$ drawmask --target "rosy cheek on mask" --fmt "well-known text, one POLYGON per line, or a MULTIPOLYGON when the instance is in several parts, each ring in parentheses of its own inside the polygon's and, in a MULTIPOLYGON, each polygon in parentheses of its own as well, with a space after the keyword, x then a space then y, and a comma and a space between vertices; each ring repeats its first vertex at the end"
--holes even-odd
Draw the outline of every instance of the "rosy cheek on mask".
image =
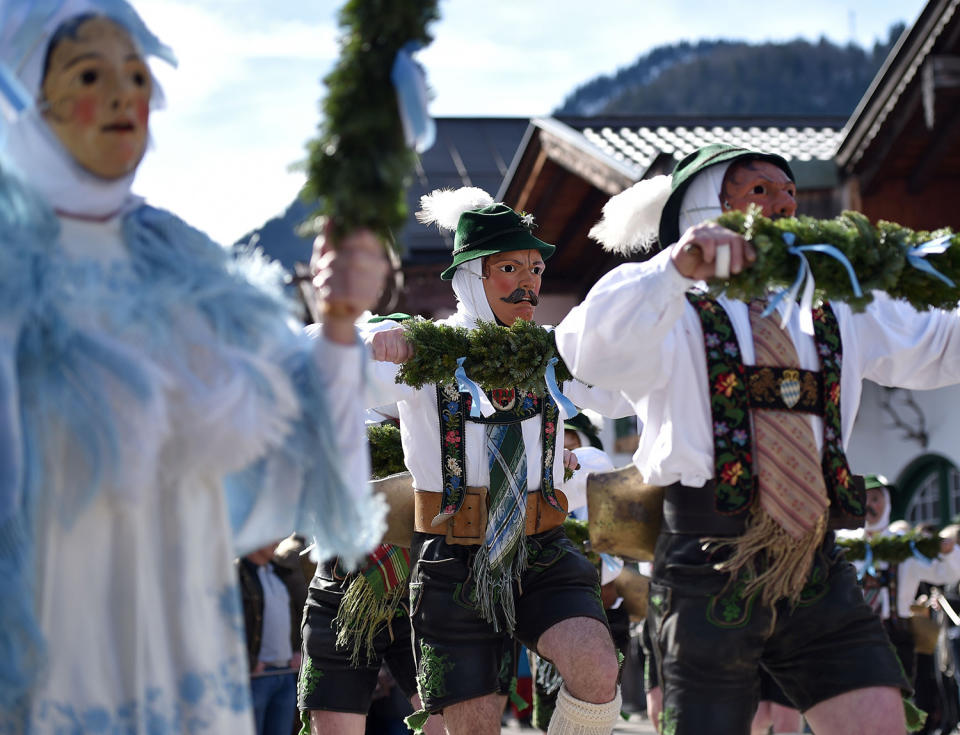
POLYGON ((98 102, 97 98, 93 95, 82 95, 75 99, 72 106, 72 119, 78 124, 84 126, 92 126, 96 121, 98 102))
POLYGON ((136 103, 135 110, 136 119, 139 124, 144 126, 147 124, 149 116, 149 100, 143 100, 136 103))

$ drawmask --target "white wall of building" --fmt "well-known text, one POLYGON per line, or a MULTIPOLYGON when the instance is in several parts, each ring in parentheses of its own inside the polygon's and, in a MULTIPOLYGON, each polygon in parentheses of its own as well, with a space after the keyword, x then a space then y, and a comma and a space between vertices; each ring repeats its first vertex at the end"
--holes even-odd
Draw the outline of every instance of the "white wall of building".
MULTIPOLYGON (((859 474, 882 474, 894 483, 905 467, 918 456, 931 453, 943 455, 960 468, 960 385, 934 390, 909 392, 923 414, 929 445, 924 449, 918 441, 906 438, 903 431, 894 427, 892 417, 881 408, 884 389, 872 382, 865 382, 860 408, 847 454, 852 471, 859 474)), ((893 396, 893 405, 904 420, 913 426, 918 426, 917 414, 904 405, 899 396, 893 396)))

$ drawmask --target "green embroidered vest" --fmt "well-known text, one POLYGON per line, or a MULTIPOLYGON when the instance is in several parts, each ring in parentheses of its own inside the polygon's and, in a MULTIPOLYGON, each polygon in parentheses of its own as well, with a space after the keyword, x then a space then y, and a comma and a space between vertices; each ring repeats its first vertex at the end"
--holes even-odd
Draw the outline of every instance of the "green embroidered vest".
POLYGON ((486 424, 497 423, 518 423, 541 414, 541 480, 540 491, 545 500, 555 509, 562 511, 553 482, 553 464, 559 415, 559 409, 548 393, 540 397, 531 392, 521 396, 513 389, 488 391, 487 396, 497 410, 489 417, 470 417, 472 398, 468 393, 460 393, 455 383, 450 382, 436 385, 441 447, 442 492, 441 511, 444 515, 456 513, 462 505, 467 487, 464 430, 466 421, 486 424))
POLYGON ((708 384, 713 425, 717 512, 726 515, 745 514, 756 498, 757 484, 752 461, 753 444, 750 417, 750 409, 798 410, 822 416, 824 426, 822 467, 831 508, 831 527, 860 527, 865 509, 865 494, 861 483, 851 474, 842 445, 840 406, 840 377, 842 361, 842 347, 837 319, 829 303, 813 310, 814 337, 821 370, 816 372, 793 368, 744 365, 731 321, 718 302, 701 294, 688 294, 688 298, 700 318, 707 362, 708 384))

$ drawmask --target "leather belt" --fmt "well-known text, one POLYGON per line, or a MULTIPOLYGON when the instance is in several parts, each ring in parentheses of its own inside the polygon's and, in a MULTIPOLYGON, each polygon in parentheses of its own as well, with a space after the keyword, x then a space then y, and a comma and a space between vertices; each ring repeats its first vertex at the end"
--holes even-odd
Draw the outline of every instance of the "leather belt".
MULTIPOLYGON (((440 513, 443 493, 416 490, 414 506, 414 529, 418 532, 446 536, 447 543, 463 545, 482 545, 486 528, 489 502, 486 487, 468 487, 462 506, 456 514, 432 526, 433 519, 440 513)), ((546 502, 539 490, 527 493, 525 535, 539 534, 557 528, 566 519, 567 499, 561 491, 556 490, 556 497, 565 511, 558 511, 546 502)))

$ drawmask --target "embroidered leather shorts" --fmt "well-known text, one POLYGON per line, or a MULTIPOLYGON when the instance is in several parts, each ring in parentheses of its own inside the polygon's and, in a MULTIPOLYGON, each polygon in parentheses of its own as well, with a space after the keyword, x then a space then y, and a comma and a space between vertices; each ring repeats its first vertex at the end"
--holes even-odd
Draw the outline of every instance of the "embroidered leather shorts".
POLYGON ((435 713, 452 704, 494 693, 506 694, 516 671, 516 640, 534 650, 541 635, 554 624, 571 617, 588 617, 607 623, 599 594, 599 581, 596 569, 571 543, 561 527, 547 532, 527 537, 528 565, 518 585, 514 584, 517 623, 514 638, 485 620, 473 604, 472 559, 480 547, 448 544, 443 536, 415 533, 410 555, 416 561, 411 570, 411 619, 413 628, 418 687, 425 709, 435 713))
POLYGON ((723 722, 725 732, 748 732, 754 711, 761 696, 760 671, 766 671, 796 709, 804 711, 833 696, 864 687, 885 686, 911 691, 880 621, 863 599, 853 566, 844 560, 830 531, 816 556, 808 582, 795 609, 783 600, 775 605, 776 613, 759 602, 757 593, 745 599, 737 593, 737 585, 727 586, 727 576, 715 571, 697 536, 660 534, 647 617, 659 680, 664 683, 664 717, 676 725, 675 734, 710 732, 716 723, 723 722))
POLYGON ((303 640, 303 663, 298 690, 298 707, 302 710, 321 710, 365 714, 369 711, 381 664, 385 662, 401 690, 408 699, 416 692, 415 666, 411 646, 411 633, 406 600, 400 603, 392 623, 378 633, 374 641, 375 656, 371 661, 361 654, 360 667, 351 662, 351 650, 336 647, 337 630, 333 622, 352 575, 344 576, 331 564, 324 563, 319 566, 309 588, 302 626, 303 640))

